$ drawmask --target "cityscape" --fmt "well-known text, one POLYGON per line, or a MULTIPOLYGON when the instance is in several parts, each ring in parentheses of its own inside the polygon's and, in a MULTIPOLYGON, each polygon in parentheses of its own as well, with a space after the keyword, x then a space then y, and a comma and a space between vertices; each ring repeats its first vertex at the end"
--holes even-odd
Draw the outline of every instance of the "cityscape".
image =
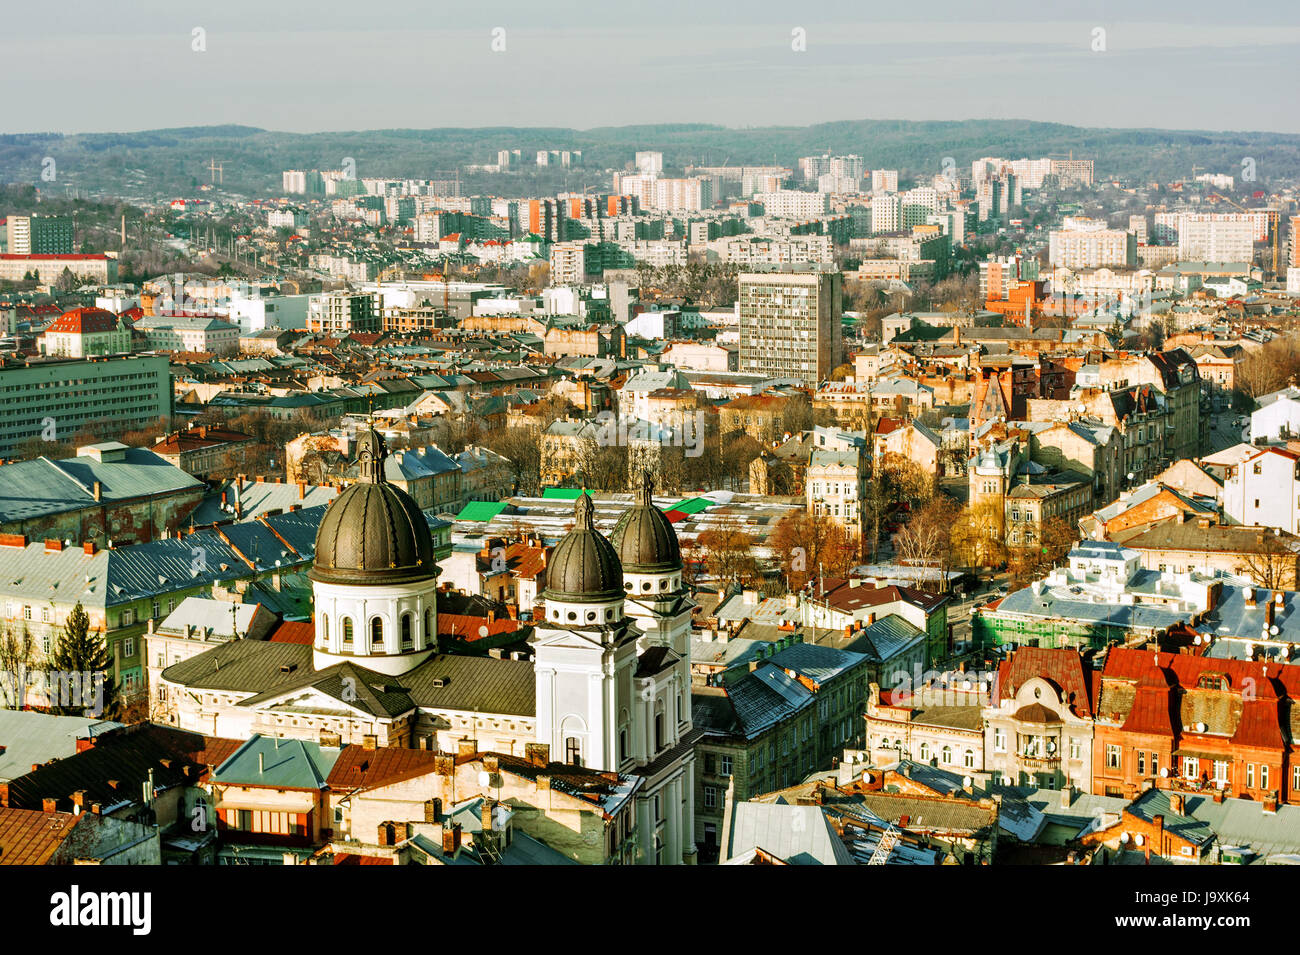
MULTIPOLYGON (((118 111, 61 114, 58 94, 0 134, 0 865, 937 866, 1256 866, 1300 864, 1300 573, 1300 129, 1240 133, 1227 113, 1163 114, 1158 90, 1130 125, 1002 118, 1012 91, 989 79, 987 113, 908 114, 906 95, 800 121, 776 101, 765 124, 675 107, 676 81, 616 117, 572 100, 563 124, 497 125, 493 96, 462 86, 481 119, 368 130, 362 113, 262 129, 258 105, 191 109, 183 123, 118 111)), ((91 925, 75 885, 52 903, 51 925, 91 925)), ((1117 23, 1075 36, 1081 55, 1101 59, 1124 33, 1117 23)), ((474 33, 486 57, 530 42, 509 24, 474 33)), ((783 55, 813 54, 820 32, 792 24, 773 41, 783 55)), ((197 25, 176 35, 196 56, 220 49, 224 33, 197 25)), ((1150 888, 1132 911, 1164 911, 1172 902, 1150 888)), ((1251 925, 1230 906, 1214 925, 1251 925)))

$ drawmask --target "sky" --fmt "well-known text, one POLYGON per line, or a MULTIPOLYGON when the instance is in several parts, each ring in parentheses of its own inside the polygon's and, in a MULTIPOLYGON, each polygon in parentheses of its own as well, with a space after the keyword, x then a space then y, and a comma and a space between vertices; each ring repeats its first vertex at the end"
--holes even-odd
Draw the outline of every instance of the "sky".
POLYGON ((848 119, 1027 119, 1085 126, 1300 132, 1300 0, 1000 0, 927 0, 923 3, 672 0, 636 3, 619 0, 483 0, 454 4, 433 0, 367 0, 363 2, 132 0, 129 4, 49 0, 0 9, 0 56, 6 79, 0 133, 122 131, 233 123, 291 132, 407 127, 554 126, 582 128, 648 123, 707 122, 731 127, 806 124, 848 119))

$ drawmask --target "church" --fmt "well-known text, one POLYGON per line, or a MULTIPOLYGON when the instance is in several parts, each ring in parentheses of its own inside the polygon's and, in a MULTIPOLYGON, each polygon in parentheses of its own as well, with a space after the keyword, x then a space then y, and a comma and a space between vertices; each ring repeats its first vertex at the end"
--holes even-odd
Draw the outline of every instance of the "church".
POLYGON ((414 499, 384 479, 384 440, 372 430, 358 441, 359 478, 328 506, 317 533, 312 571, 314 634, 312 646, 234 639, 166 666, 152 690, 154 711, 172 725, 220 737, 247 738, 257 733, 337 745, 421 748, 451 753, 501 752, 612 773, 634 780, 641 861, 649 865, 694 862, 694 752, 689 671, 691 601, 675 530, 653 500, 648 474, 608 539, 595 528, 590 495, 577 498, 572 529, 556 545, 549 561, 543 613, 535 622, 530 661, 439 653, 437 618, 438 572, 428 525, 414 499))

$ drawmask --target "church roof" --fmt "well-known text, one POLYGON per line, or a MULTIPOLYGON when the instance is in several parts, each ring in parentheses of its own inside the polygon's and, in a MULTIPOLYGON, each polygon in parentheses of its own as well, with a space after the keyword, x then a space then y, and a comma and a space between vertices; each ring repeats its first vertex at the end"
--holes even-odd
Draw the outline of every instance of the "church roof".
POLYGON ((555 548, 548 566, 546 598, 570 601, 598 601, 615 599, 623 595, 623 569, 614 547, 594 526, 594 505, 590 496, 584 492, 577 500, 574 511, 575 525, 555 548))
POLYGON ((393 583, 432 579, 437 573, 428 524, 415 500, 399 488, 388 483, 384 475, 385 448, 381 437, 372 430, 360 435, 358 456, 362 481, 345 489, 327 508, 317 535, 311 579, 322 583, 361 584, 374 582, 393 583))
POLYGON ((647 470, 638 489, 636 504, 625 512, 616 524, 610 538, 624 571, 636 573, 658 573, 679 570, 682 566, 679 544, 675 530, 663 511, 655 506, 652 499, 653 485, 650 475, 647 470))

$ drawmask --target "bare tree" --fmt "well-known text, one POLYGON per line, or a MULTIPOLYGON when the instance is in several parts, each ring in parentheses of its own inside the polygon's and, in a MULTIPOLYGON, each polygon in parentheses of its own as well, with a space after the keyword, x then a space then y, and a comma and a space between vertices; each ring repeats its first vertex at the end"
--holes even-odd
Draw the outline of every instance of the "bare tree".
POLYGON ((21 709, 25 703, 27 679, 26 675, 37 663, 38 654, 35 640, 25 622, 19 627, 8 622, 0 623, 0 708, 11 709, 21 709))

